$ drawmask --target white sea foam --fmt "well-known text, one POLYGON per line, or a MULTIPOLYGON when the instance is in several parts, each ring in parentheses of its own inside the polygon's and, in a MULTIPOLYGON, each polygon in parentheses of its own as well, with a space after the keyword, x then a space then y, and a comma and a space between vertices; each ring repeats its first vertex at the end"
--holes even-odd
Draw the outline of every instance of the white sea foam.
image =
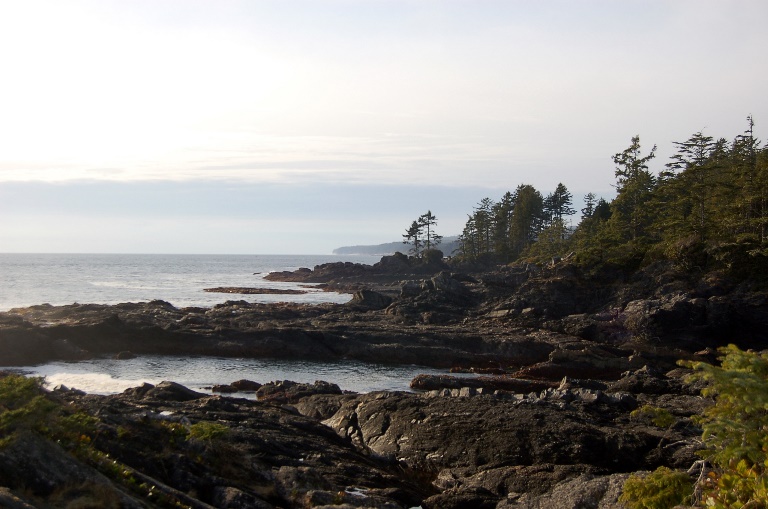
POLYGON ((359 392, 367 392, 381 390, 409 390, 410 381, 418 374, 439 374, 445 371, 421 366, 396 366, 353 361, 321 362, 294 360, 164 356, 139 356, 133 359, 119 360, 107 358, 75 362, 53 362, 38 366, 28 366, 19 369, 30 375, 45 377, 47 385, 52 388, 59 384, 93 393, 104 394, 121 392, 130 387, 140 386, 144 382, 155 384, 165 380, 176 382, 198 391, 209 391, 211 386, 218 384, 228 384, 241 379, 247 379, 262 383, 280 380, 290 380, 303 383, 313 383, 319 379, 338 384, 341 389, 359 392))
POLYGON ((155 384, 159 381, 151 379, 117 379, 105 373, 81 373, 59 372, 45 375, 45 384, 50 390, 60 385, 70 388, 75 388, 89 393, 98 394, 110 394, 122 392, 129 388, 139 386, 146 382, 155 384))

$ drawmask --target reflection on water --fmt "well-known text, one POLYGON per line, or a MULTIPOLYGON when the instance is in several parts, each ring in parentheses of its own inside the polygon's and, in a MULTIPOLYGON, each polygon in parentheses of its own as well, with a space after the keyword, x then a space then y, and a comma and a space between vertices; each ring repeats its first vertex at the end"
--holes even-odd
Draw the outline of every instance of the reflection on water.
POLYGON ((155 384, 165 380, 177 382, 192 389, 207 392, 203 388, 218 384, 228 384, 241 379, 247 379, 262 383, 279 380, 291 380, 296 382, 311 383, 322 380, 338 384, 342 389, 357 392, 368 392, 380 390, 408 390, 411 379, 420 373, 439 374, 445 371, 419 366, 394 366, 353 361, 328 362, 264 359, 241 359, 206 357, 143 356, 128 360, 98 359, 76 362, 54 362, 38 366, 21 368, 26 373, 36 376, 43 376, 50 387, 61 384, 95 394, 107 394, 121 392, 130 387, 138 386, 145 382, 155 384))

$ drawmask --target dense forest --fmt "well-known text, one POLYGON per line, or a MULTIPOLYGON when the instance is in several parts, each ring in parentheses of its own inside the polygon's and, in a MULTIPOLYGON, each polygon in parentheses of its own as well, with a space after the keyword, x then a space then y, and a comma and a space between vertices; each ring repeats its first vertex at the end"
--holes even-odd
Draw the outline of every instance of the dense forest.
POLYGON ((568 226, 566 219, 576 213, 571 194, 563 183, 546 196, 532 186, 522 184, 496 201, 486 197, 474 208, 459 239, 459 258, 472 262, 546 261, 554 257, 568 257, 580 265, 592 266, 611 265, 631 269, 660 260, 670 260, 689 270, 725 269, 740 277, 765 277, 768 270, 768 144, 763 145, 753 134, 754 122, 750 115, 745 131, 729 141, 724 138, 719 139, 697 132, 684 141, 674 142, 677 151, 658 174, 651 173, 648 163, 655 157, 656 146, 644 152, 639 136, 632 137, 629 147, 614 155, 616 196, 610 203, 590 193, 586 195, 580 223, 574 228, 568 226))

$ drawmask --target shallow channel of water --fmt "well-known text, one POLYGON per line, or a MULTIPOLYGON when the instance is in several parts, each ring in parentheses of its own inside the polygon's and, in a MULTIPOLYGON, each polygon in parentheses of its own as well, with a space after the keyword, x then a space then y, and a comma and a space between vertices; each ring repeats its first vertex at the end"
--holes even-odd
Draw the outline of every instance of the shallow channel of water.
MULTIPOLYGON (((73 362, 53 362, 41 365, 18 368, 0 368, 18 370, 30 375, 45 377, 47 385, 51 387, 61 384, 95 394, 108 394, 121 392, 128 388, 138 386, 145 382, 155 384, 165 380, 177 382, 199 392, 211 392, 203 388, 218 384, 228 384, 241 379, 248 379, 264 384, 272 381, 283 380, 310 383, 320 380, 338 384, 341 389, 361 393, 381 390, 398 391, 407 391, 411 380, 418 374, 446 374, 445 370, 413 365, 387 365, 354 361, 322 362, 293 360, 166 356, 140 356, 133 359, 119 360, 104 358, 73 362)), ((236 396, 253 397, 253 395, 236 394, 236 396)))

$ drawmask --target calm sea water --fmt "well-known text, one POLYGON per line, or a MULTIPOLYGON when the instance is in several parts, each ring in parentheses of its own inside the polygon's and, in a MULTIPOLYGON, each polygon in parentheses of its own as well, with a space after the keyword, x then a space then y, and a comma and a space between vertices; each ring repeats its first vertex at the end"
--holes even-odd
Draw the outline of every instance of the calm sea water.
MULTIPOLYGON (((291 301, 308 303, 347 302, 351 296, 316 290, 304 295, 244 295, 207 293, 204 288, 227 286, 303 289, 296 284, 264 281, 263 276, 272 271, 293 270, 329 262, 342 261, 371 264, 380 260, 379 256, 299 255, 289 256, 267 255, 132 255, 104 254, 0 254, 0 311, 37 304, 105 303, 137 302, 162 299, 176 306, 210 306, 229 300, 245 300, 251 302, 291 301)), ((58 362, 20 368, 31 375, 44 376, 50 386, 61 384, 94 393, 114 393, 147 382, 155 384, 164 380, 175 381, 197 390, 216 384, 224 384, 246 378, 262 383, 277 380, 290 380, 310 383, 321 380, 337 383, 342 389, 363 392, 378 390, 408 390, 409 381, 418 373, 438 373, 434 369, 416 366, 392 366, 355 362, 319 362, 201 357, 142 356, 129 360, 96 359, 72 363, 58 362)))
POLYGON ((262 278, 271 271, 294 270, 301 267, 313 268, 317 264, 339 261, 373 264, 381 258, 376 256, 308 255, 156 255, 84 254, 14 254, 0 253, 0 312, 13 308, 45 303, 56 305, 79 303, 93 303, 114 304, 124 302, 139 302, 157 299, 165 300, 178 307, 191 306, 209 307, 227 300, 245 300, 251 302, 273 302, 284 301, 314 303, 330 302, 343 303, 350 299, 349 295, 315 290, 303 295, 247 295, 208 293, 203 289, 222 286, 292 289, 305 289, 294 283, 269 282, 262 278))

